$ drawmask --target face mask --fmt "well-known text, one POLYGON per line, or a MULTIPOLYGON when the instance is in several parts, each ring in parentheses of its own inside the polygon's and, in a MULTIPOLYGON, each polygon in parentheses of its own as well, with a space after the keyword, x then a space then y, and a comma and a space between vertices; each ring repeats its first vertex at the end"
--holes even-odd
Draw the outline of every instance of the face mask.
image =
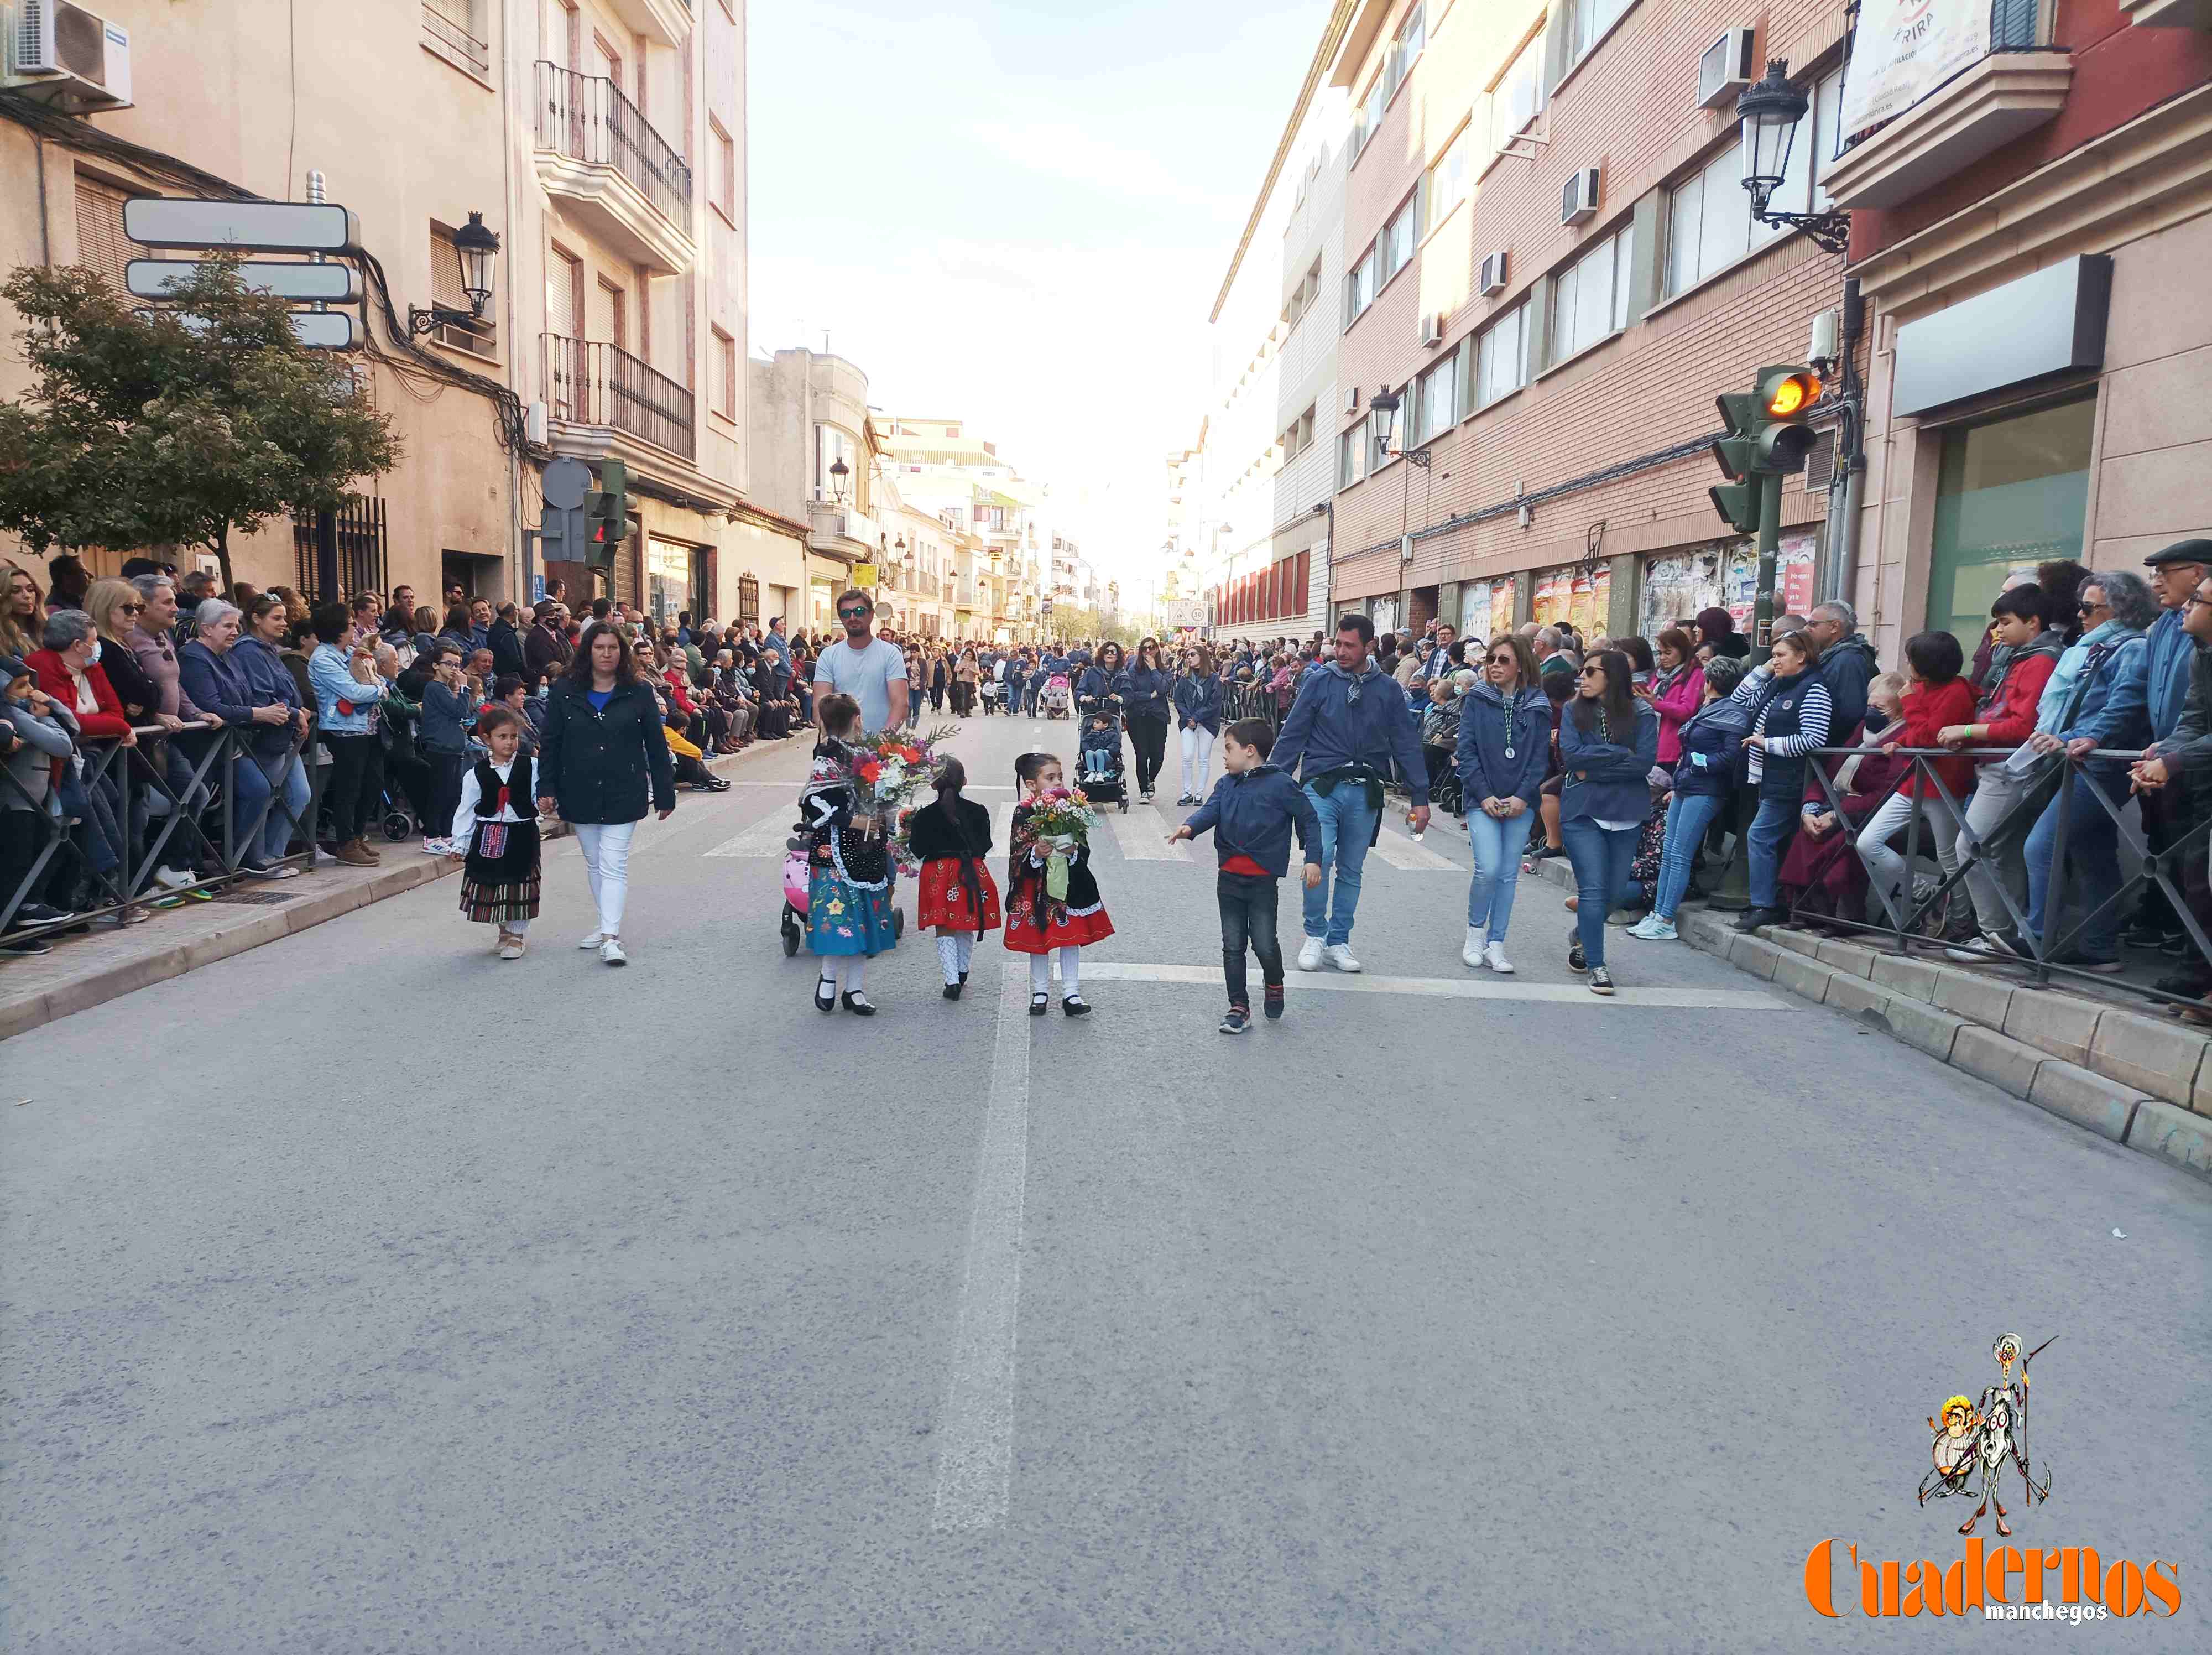
POLYGON ((102 647, 100 641, 94 639, 93 648, 88 659, 88 666, 96 665, 100 661, 102 647))
POLYGON ((1864 727, 1869 733, 1875 733, 1886 727, 1891 721, 1888 715, 1878 707, 1869 704, 1863 717, 1864 727))

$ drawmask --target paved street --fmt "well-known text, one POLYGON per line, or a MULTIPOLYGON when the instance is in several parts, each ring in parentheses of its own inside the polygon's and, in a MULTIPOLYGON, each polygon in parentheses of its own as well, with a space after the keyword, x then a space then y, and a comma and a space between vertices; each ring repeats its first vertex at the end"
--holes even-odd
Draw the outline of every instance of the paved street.
MULTIPOLYGON (((1211 843, 1170 850, 1171 810, 1115 818, 1094 859, 1119 934, 1085 961, 1091 1019, 1031 1019, 994 940, 963 1002, 941 1001, 933 947, 915 936, 869 974, 876 1020, 812 1011, 811 959, 785 960, 776 934, 781 833, 805 754, 799 742, 641 832, 620 972, 571 946, 590 923, 573 841, 553 848, 531 955, 503 966, 444 881, 64 1020, 5 1045, 1 1647, 101 1655, 143 1651, 1830 1649, 1895 1643, 1899 1628, 1807 1607, 1806 1553, 1831 1535, 1875 1558, 1957 1558, 1958 1501, 1916 1510, 1929 1414, 1994 1380, 1996 1334, 2058 1342, 2036 1361, 2032 1450, 2056 1469, 2052 1503, 2013 1517, 2021 1540, 2179 1563, 2183 1611, 2099 1628, 2100 1646, 2202 1649, 2212 1542, 2212 1196, 2203 1185, 1685 948, 1613 940, 1620 999, 1597 1001, 1566 970, 1559 891, 1522 882, 1510 983, 1460 965, 1467 843, 1443 818, 1420 845, 1385 827, 1353 937, 1365 977, 1292 977, 1286 1020, 1222 1038, 1211 843)), ((1004 828, 1017 751, 1073 749, 1073 726, 972 722, 954 745, 1004 828)), ((1910 1628, 1916 1647, 1984 1643, 1989 1628, 1948 1619, 1910 1628)))

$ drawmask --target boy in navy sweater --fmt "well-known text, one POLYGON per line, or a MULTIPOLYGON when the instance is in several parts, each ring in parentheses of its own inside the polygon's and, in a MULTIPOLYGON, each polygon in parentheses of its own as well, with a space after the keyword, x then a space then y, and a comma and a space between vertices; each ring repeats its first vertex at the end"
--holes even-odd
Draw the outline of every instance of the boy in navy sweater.
POLYGON ((1317 886, 1322 878, 1318 820, 1311 802, 1290 775, 1267 763, 1274 733, 1265 720, 1246 719, 1228 725, 1222 741, 1225 775, 1203 805, 1170 838, 1170 843, 1213 831, 1221 866, 1217 887, 1229 1008, 1218 1027, 1224 1034, 1243 1034, 1250 1025, 1246 955, 1248 940, 1262 967, 1266 1016, 1279 1019, 1284 1009, 1284 964, 1278 933, 1278 896, 1280 879, 1287 871, 1293 824, 1306 851, 1304 878, 1307 888, 1317 886))

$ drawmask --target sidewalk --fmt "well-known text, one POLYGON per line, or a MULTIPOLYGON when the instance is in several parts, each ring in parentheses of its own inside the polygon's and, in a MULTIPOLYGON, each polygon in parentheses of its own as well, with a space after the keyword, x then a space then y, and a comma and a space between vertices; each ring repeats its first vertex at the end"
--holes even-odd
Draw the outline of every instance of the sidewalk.
MULTIPOLYGON (((460 872, 458 865, 423 854, 414 842, 398 844, 379 840, 383 866, 362 869, 321 858, 313 871, 286 881, 240 880, 205 902, 188 901, 178 909, 158 910, 143 925, 118 929, 100 921, 88 935, 59 940, 48 955, 0 960, 0 1040, 240 952, 294 934, 353 910, 460 872)), ((722 774, 757 755, 789 751, 791 743, 762 741, 739 753, 708 760, 708 769, 722 774)), ((548 838, 565 837, 566 825, 559 824, 548 838)))

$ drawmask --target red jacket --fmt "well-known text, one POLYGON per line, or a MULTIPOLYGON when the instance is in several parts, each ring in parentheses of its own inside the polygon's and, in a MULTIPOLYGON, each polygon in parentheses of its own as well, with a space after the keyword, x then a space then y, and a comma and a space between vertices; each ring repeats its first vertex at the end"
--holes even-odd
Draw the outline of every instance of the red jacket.
POLYGON ((77 685, 58 652, 45 649, 33 652, 24 662, 36 675, 40 690, 76 716, 83 737, 88 739, 127 735, 131 727, 122 711, 121 703, 102 668, 95 663, 86 669, 85 675, 93 690, 99 710, 89 714, 76 712, 78 697, 77 685))
MULTIPOLYGON (((1965 678, 1958 678, 1939 686, 1923 682, 1909 685, 1902 698, 1902 733, 1893 738, 1905 748, 1931 748, 1939 745, 1936 737, 1943 727, 1972 721, 1975 704, 1975 689, 1965 678)), ((1929 759, 1929 765, 1954 800, 1959 800, 1972 785, 1975 761, 1967 757, 1929 759)), ((1906 794, 1917 794, 1919 777, 1917 772, 1900 790, 1906 794)))
POLYGON ((2057 665, 2056 654, 2038 652, 2014 660, 1998 688, 1994 700, 1980 709, 1972 721, 1987 724, 1990 733, 1981 745, 2015 746, 2034 732, 2039 700, 2057 665))

